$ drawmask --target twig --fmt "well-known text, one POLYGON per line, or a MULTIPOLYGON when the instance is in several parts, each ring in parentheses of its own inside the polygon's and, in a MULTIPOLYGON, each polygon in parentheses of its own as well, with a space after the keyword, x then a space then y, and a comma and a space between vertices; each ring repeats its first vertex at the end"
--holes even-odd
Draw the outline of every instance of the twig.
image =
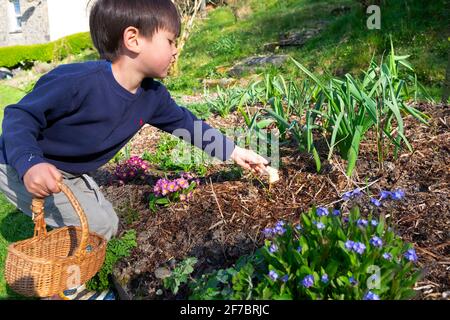
POLYGON ((216 202, 221 216, 223 221, 225 222, 223 223, 226 223, 221 207, 219 203, 215 192, 213 186, 212 180, 213 179, 209 178, 210 180, 211 188, 216 202))

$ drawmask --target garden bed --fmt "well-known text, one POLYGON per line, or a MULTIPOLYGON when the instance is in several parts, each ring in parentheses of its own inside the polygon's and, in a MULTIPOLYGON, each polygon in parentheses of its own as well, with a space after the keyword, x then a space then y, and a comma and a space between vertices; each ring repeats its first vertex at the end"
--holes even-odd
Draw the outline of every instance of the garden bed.
MULTIPOLYGON (((422 104, 415 107, 431 116, 429 128, 407 117, 405 123, 407 137, 415 151, 412 155, 404 150, 397 160, 387 157, 381 170, 377 164, 376 144, 367 140, 361 146, 361 152, 352 181, 344 176, 345 168, 337 155, 331 162, 324 162, 321 173, 316 173, 312 156, 297 151, 295 146, 283 146, 280 151, 281 163, 280 174, 281 180, 269 188, 266 179, 244 172, 232 165, 216 165, 211 167, 190 201, 159 209, 155 214, 148 208, 148 198, 157 179, 162 178, 156 174, 143 183, 119 185, 112 177, 114 165, 108 164, 97 171, 95 176, 107 198, 112 202, 121 218, 120 232, 130 229, 136 229, 138 246, 127 259, 117 265, 114 272, 116 277, 130 297, 134 299, 187 299, 185 287, 175 296, 163 288, 162 281, 155 276, 155 270, 159 267, 170 267, 188 257, 194 256, 198 259, 193 276, 197 276, 214 269, 230 267, 242 255, 251 253, 263 244, 262 230, 267 227, 273 227, 278 220, 298 222, 301 213, 314 206, 339 207, 345 213, 350 204, 341 199, 344 192, 363 187, 366 195, 356 201, 363 213, 373 209, 375 215, 382 210, 389 218, 393 227, 403 240, 414 244, 419 258, 418 265, 425 270, 424 276, 416 285, 417 294, 416 299, 447 299, 450 288, 450 205, 448 199, 449 190, 450 136, 448 123, 450 112, 448 106, 422 104), (393 190, 400 188, 406 191, 405 200, 385 202, 382 208, 375 208, 369 204, 367 193, 377 195, 383 190, 393 190)), ((141 155, 144 150, 154 150, 159 136, 157 130, 151 127, 145 127, 131 140, 131 154, 141 155)), ((230 118, 213 117, 207 121, 215 127, 237 126, 240 118, 233 113, 230 118)))

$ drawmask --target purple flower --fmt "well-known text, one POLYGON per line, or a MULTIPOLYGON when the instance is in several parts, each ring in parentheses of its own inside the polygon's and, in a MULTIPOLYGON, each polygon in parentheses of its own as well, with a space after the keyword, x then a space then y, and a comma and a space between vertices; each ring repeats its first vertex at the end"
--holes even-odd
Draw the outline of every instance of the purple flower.
POLYGON ((371 224, 374 228, 375 227, 378 225, 378 222, 374 219, 371 220, 371 224))
POLYGON ((385 253, 381 256, 386 260, 391 261, 392 257, 393 256, 389 253, 385 253))
POLYGON ((278 250, 278 246, 276 244, 272 244, 269 249, 270 252, 273 253, 277 251, 278 250))
POLYGON ((389 198, 391 196, 391 192, 390 191, 386 191, 382 190, 380 194, 380 200, 383 200, 389 198))
POLYGON ((404 255, 405 258, 411 262, 416 262, 418 258, 414 249, 409 249, 404 255))
POLYGON ((189 183, 186 179, 182 178, 178 178, 180 179, 176 179, 176 182, 179 187, 183 189, 185 189, 189 188, 189 183))
POLYGON ((353 250, 359 254, 363 254, 366 248, 366 247, 363 243, 359 242, 356 242, 353 247, 353 250))
POLYGON ((339 216, 340 214, 340 210, 336 209, 333 209, 332 212, 333 216, 339 216))
POLYGON ((350 240, 348 240, 347 242, 346 240, 345 247, 346 249, 350 251, 353 250, 353 247, 355 244, 356 243, 350 240))
POLYGON ((316 211, 316 212, 319 217, 326 216, 329 214, 328 209, 324 207, 318 207, 316 211))
POLYGON ((352 197, 357 197, 361 195, 362 193, 361 194, 361 189, 357 188, 356 189, 352 191, 352 197))
POLYGON ((399 189, 395 190, 395 191, 391 193, 391 198, 395 200, 400 200, 405 196, 405 192, 401 189, 399 189))
POLYGON ((309 288, 309 287, 313 286, 314 282, 314 278, 313 275, 308 275, 305 277, 304 278, 301 283, 305 288, 309 288))
POLYGON ((321 222, 315 222, 316 226, 319 230, 321 230, 325 228, 325 225, 321 222))
POLYGON ((273 230, 270 228, 266 228, 262 231, 264 235, 267 238, 271 237, 273 234, 273 230))
POLYGON ((380 207, 381 206, 381 202, 378 200, 374 198, 370 198, 370 202, 377 207, 380 207))
POLYGON ((349 219, 348 217, 344 217, 343 220, 344 223, 346 223, 350 220, 349 219))
POLYGON ((297 252, 301 253, 302 251, 302 246, 298 246, 296 250, 297 250, 297 252))
POLYGON ((357 221, 357 225, 362 227, 366 227, 368 225, 368 221, 364 219, 358 219, 357 221))
POLYGON ((273 232, 279 235, 283 235, 286 231, 286 229, 282 227, 283 226, 277 224, 275 228, 274 227, 273 232))
POLYGON ((329 279, 327 274, 326 273, 322 275, 321 280, 322 282, 326 284, 327 282, 328 284, 329 279))
POLYGON ((349 281, 352 286, 354 286, 358 285, 358 281, 353 277, 351 277, 350 276, 349 281))
POLYGON ((295 227, 295 229, 298 229, 296 230, 300 231, 302 230, 302 226, 299 224, 298 223, 295 227))
POLYGON ((369 291, 364 295, 363 300, 380 300, 380 297, 374 293, 373 293, 370 291, 369 291))
POLYGON ((287 275, 285 275, 281 278, 281 282, 282 281, 285 283, 288 281, 289 275, 285 274, 287 275))
POLYGON ((344 200, 349 200, 352 196, 352 191, 347 191, 349 192, 345 192, 342 197, 344 200))
POLYGON ((381 239, 379 237, 375 236, 373 236, 369 242, 371 242, 369 243, 375 247, 381 248, 383 243, 381 239))
POLYGON ((273 280, 276 281, 278 279, 279 275, 273 270, 272 269, 269 273, 269 277, 273 280))
POLYGON ((281 227, 285 225, 285 222, 281 220, 276 223, 276 227, 281 227))

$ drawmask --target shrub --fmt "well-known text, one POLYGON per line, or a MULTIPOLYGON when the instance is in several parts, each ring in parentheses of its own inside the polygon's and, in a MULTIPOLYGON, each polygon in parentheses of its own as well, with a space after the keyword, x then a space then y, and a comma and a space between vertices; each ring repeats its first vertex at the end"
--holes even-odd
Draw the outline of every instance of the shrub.
POLYGON ((387 226, 383 214, 378 221, 370 214, 367 219, 362 218, 356 206, 350 212, 348 217, 342 218, 338 209, 314 208, 301 216, 301 224, 294 225, 279 221, 274 228, 265 229, 265 245, 257 250, 253 255, 243 257, 237 262, 236 267, 218 271, 205 275, 200 279, 191 282, 190 287, 192 291, 190 298, 197 299, 363 299, 371 300, 382 299, 405 299, 414 296, 413 287, 421 274, 414 263, 418 258, 411 244, 406 244, 387 226))
POLYGON ((20 66, 25 67, 32 65, 36 61, 47 62, 60 60, 71 54, 78 54, 86 49, 93 48, 93 46, 89 33, 79 33, 77 34, 71 35, 49 43, 24 46, 23 45, 4 47, 0 49, 0 67, 12 68, 20 66))

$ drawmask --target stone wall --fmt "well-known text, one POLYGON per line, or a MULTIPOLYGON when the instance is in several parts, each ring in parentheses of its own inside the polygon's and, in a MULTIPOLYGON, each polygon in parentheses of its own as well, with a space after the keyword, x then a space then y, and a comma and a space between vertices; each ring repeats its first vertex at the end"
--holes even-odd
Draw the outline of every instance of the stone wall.
POLYGON ((35 44, 40 43, 44 43, 49 41, 49 32, 48 13, 47 0, 20 0, 20 4, 22 17, 22 28, 20 32, 11 33, 9 29, 8 6, 9 0, 0 0, 0 46, 23 45, 35 44))

